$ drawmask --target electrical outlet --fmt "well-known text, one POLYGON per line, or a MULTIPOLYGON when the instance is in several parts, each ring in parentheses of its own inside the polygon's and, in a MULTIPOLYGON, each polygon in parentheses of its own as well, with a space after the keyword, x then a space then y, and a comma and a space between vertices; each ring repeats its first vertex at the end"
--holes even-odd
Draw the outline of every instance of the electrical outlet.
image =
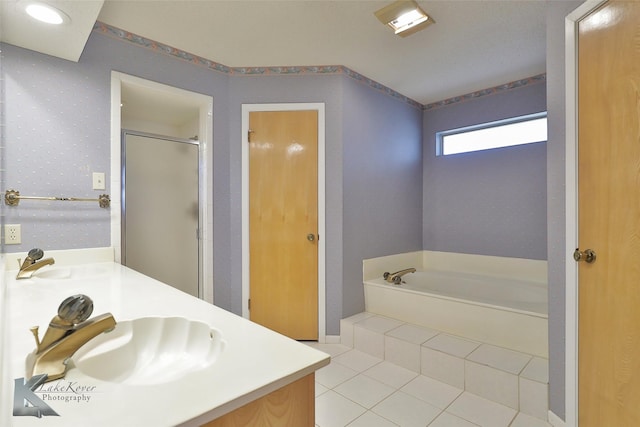
POLYGON ((5 234, 4 232, 5 240, 5 244, 9 245, 12 244, 21 244, 21 224, 5 224, 5 234))

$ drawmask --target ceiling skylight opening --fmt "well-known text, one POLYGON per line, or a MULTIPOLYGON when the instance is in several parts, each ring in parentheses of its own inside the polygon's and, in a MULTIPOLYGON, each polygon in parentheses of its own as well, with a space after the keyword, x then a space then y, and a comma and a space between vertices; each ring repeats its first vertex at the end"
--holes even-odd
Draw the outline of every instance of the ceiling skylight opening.
POLYGON ((70 17, 60 10, 45 3, 37 2, 28 2, 25 8, 26 13, 33 18, 41 22, 54 25, 59 25, 70 21, 70 17))
POLYGON ((425 28, 429 25, 436 22, 413 0, 399 0, 375 12, 375 16, 384 24, 392 28, 398 36, 405 37, 425 28))

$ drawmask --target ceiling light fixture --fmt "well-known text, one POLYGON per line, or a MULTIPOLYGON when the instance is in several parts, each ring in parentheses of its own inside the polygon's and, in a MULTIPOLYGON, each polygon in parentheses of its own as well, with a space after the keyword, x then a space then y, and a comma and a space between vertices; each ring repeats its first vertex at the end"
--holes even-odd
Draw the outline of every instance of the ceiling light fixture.
POLYGON ((398 36, 405 37, 425 28, 429 25, 436 22, 432 18, 423 11, 415 1, 411 0, 399 0, 375 12, 375 15, 382 23, 391 27, 398 36))
POLYGON ((25 10, 28 15, 37 20, 43 22, 50 24, 59 25, 70 21, 70 17, 60 10, 48 4, 40 2, 28 2, 25 7, 25 10))

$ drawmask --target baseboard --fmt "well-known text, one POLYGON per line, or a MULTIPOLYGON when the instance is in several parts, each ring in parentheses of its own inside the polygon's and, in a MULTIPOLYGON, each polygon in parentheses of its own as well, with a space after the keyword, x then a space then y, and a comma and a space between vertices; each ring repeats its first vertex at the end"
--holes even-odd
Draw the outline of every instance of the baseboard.
POLYGON ((566 427, 566 425, 565 421, 561 419, 561 418, 551 411, 549 411, 548 414, 548 419, 550 424, 555 427, 566 427))
POLYGON ((340 344, 340 336, 338 335, 326 335, 324 341, 324 343, 329 344, 340 344))

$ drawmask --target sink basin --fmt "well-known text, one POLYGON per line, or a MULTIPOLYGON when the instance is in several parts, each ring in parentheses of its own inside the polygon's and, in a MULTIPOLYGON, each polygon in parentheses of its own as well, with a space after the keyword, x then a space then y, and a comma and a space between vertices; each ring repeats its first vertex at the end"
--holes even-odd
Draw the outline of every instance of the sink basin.
POLYGON ((44 267, 40 270, 33 273, 32 279, 41 280, 59 280, 82 279, 88 279, 106 276, 109 270, 103 266, 88 265, 86 266, 58 267, 52 267, 48 266, 44 267))
POLYGON ((212 365, 223 350, 225 343, 219 331, 202 322, 194 321, 180 317, 146 317, 127 321, 118 322, 115 329, 111 332, 99 335, 80 348, 72 358, 73 365, 85 375, 108 382, 133 385, 151 385, 171 382, 181 378, 188 374, 204 369, 212 365))

